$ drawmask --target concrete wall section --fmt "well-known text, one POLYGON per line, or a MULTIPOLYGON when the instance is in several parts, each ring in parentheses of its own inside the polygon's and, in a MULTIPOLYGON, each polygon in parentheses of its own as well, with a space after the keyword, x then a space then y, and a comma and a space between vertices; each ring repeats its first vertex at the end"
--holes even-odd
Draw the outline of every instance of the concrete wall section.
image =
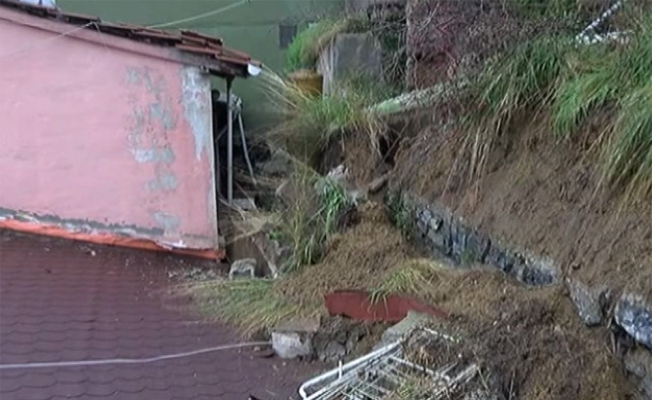
POLYGON ((328 94, 334 90, 338 82, 349 77, 359 74, 363 74, 370 78, 376 77, 381 80, 382 74, 382 50, 379 42, 370 34, 338 34, 328 46, 326 46, 320 55, 317 66, 318 72, 322 74, 324 78, 323 83, 323 93, 328 94))
POLYGON ((213 168, 212 127, 209 78, 194 68, 117 49, 109 44, 115 39, 105 34, 106 46, 95 44, 0 20, 0 120, 3 126, 0 141, 0 207, 5 216, 23 212, 38 220, 46 220, 72 230, 94 231, 150 239, 160 244, 180 248, 217 249, 217 226, 213 168))

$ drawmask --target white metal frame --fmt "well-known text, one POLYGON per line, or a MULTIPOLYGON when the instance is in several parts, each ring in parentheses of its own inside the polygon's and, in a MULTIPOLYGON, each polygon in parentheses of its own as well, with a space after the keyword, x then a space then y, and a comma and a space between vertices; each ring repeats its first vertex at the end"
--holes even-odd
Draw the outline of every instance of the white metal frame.
MULTIPOLYGON (((479 372, 479 367, 475 363, 465 366, 455 362, 433 370, 413 363, 404 358, 403 350, 406 344, 406 339, 402 339, 359 358, 307 381, 300 386, 299 393, 303 400, 379 400, 386 396, 393 390, 399 387, 402 381, 412 376, 421 376, 432 382, 429 400, 441 399, 470 381, 479 372)), ((426 328, 417 328, 427 335, 437 336, 450 341, 457 341, 454 338, 426 328)))

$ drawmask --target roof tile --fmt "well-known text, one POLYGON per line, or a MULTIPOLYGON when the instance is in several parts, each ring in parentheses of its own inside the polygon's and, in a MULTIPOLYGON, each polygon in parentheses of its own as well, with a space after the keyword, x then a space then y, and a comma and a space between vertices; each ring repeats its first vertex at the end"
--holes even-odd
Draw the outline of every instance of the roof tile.
MULTIPOLYGON (((89 258, 75 243, 52 239, 45 241, 32 237, 6 239, 6 234, 0 231, 3 259, 0 265, 0 301, 3 310, 12 309, 0 318, 1 364, 32 362, 87 360, 118 357, 139 358, 175 353, 239 341, 225 326, 200 320, 183 309, 165 308, 162 296, 169 284, 165 268, 178 268, 174 259, 161 260, 155 254, 134 252, 97 247, 97 257, 89 258), (116 279, 106 279, 103 270, 114 270, 116 279), (42 273, 44 264, 54 273, 42 273), (128 267, 125 259, 134 259, 128 267), (53 275, 58 283, 51 285, 53 275), (19 286, 26 290, 13 290, 19 286)), ((268 400, 284 400, 294 393, 301 379, 311 372, 309 368, 289 363, 283 368, 278 360, 251 358, 247 350, 225 350, 216 352, 143 364, 114 364, 21 370, 0 370, 0 396, 1 400, 56 399, 76 398, 81 399, 139 400, 200 399, 223 400, 233 399, 242 400, 254 390, 268 400), (275 372, 273 364, 278 364, 280 369, 275 372)))

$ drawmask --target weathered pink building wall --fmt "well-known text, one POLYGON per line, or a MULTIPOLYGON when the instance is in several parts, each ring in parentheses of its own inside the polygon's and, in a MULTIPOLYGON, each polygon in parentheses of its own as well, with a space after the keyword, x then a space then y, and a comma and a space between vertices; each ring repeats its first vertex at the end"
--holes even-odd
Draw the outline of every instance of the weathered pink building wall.
MULTIPOLYGON (((100 42, 90 42, 74 35, 63 36, 45 29, 4 19, 0 17, 0 189, 0 219, 14 219, 58 226, 68 231, 148 239, 165 246, 199 249, 218 249, 210 88, 209 78, 195 67, 133 51, 147 45, 92 32, 85 35, 101 35, 100 42)), ((68 30, 75 28, 55 21, 46 23, 66 26, 68 30)), ((161 53, 174 50, 153 48, 161 53)))

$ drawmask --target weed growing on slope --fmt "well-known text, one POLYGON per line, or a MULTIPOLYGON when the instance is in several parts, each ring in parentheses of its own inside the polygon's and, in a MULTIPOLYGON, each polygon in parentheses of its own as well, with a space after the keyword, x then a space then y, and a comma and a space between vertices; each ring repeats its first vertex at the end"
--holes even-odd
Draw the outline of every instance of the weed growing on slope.
POLYGON ((370 296, 372 302, 375 303, 382 301, 388 296, 392 294, 403 294, 420 295, 425 292, 437 273, 442 271, 442 266, 433 260, 427 259, 411 259, 399 267, 388 271, 378 286, 371 289, 370 296))
POLYGON ((390 97, 392 92, 385 86, 377 83, 361 75, 356 75, 344 80, 329 94, 318 96, 304 92, 294 84, 275 75, 267 74, 266 79, 266 88, 271 100, 284 119, 279 126, 267 133, 271 141, 287 148, 289 152, 304 162, 314 165, 324 150, 345 131, 365 132, 370 138, 370 143, 374 144, 378 142, 378 135, 382 133, 384 126, 379 117, 368 109, 369 106, 384 98, 390 97))
POLYGON ((401 233, 405 238, 410 239, 413 231, 414 223, 414 210, 408 205, 400 191, 389 190, 385 194, 384 202, 388 210, 389 218, 392 224, 399 229, 401 233))
POLYGON ((281 242, 290 247, 289 256, 282 268, 283 272, 295 272, 320 260, 325 245, 332 235, 341 228, 344 216, 348 213, 353 205, 352 201, 343 187, 329 178, 321 178, 313 171, 304 166, 290 181, 288 190, 290 199, 288 208, 282 211, 278 233, 281 242))
POLYGON ((568 138, 579 130, 591 115, 605 110, 613 116, 600 137, 594 138, 602 150, 601 165, 607 180, 614 185, 633 185, 647 193, 652 187, 652 118, 647 111, 652 105, 652 85, 650 81, 650 66, 652 62, 652 17, 637 24, 637 29, 629 35, 627 41, 613 42, 581 46, 570 37, 560 36, 534 40, 521 44, 509 55, 490 62, 477 82, 470 122, 470 134, 466 139, 471 173, 476 177, 481 175, 488 153, 498 137, 509 132, 515 119, 546 113, 550 116, 551 130, 560 139, 568 138))

